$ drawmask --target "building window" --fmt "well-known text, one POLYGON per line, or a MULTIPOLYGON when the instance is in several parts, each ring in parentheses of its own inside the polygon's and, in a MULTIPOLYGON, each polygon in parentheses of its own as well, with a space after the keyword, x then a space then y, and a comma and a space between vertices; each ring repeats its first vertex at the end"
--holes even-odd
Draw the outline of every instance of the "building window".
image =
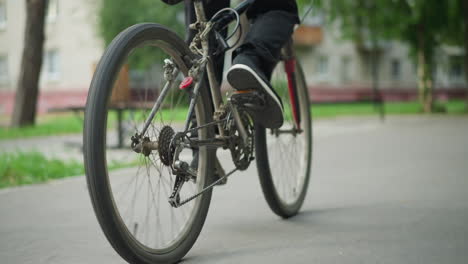
POLYGON ((450 56, 449 59, 449 75, 450 79, 458 80, 462 79, 463 75, 463 60, 462 56, 450 56))
POLYGON ((1 30, 6 28, 7 18, 6 2, 4 0, 0 0, 0 30, 1 30))
POLYGON ((350 81, 351 80, 350 73, 350 69, 351 59, 348 57, 343 57, 341 58, 340 73, 340 78, 342 83, 346 83, 350 81))
POLYGON ((55 81, 59 79, 60 77, 60 65, 59 54, 57 50, 48 50, 50 51, 46 51, 44 59, 44 68, 46 75, 46 79, 50 81, 55 81))
POLYGON ((318 60, 317 69, 317 73, 320 74, 324 75, 328 73, 328 57, 324 56, 320 56, 318 60))
POLYGON ((399 59, 393 59, 391 62, 391 78, 394 80, 399 80, 401 76, 401 63, 399 59))
POLYGON ((50 23, 52 23, 56 21, 58 14, 58 0, 50 0, 48 1, 47 12, 46 21, 50 23))
POLYGON ((8 82, 8 64, 7 57, 5 56, 0 56, 0 84, 3 84, 8 82))

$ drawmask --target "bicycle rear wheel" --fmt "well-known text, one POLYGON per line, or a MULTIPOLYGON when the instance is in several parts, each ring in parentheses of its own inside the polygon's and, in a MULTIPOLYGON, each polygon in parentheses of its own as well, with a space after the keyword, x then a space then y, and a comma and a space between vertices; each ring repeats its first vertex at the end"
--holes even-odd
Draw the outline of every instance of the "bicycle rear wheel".
POLYGON ((281 128, 268 130, 258 125, 255 129, 255 138, 256 160, 262 190, 269 206, 273 212, 286 219, 298 213, 306 196, 310 175, 312 155, 312 133, 309 98, 306 82, 301 66, 295 59, 288 61, 281 61, 274 70, 271 82, 272 86, 282 99, 284 107, 284 123, 281 128))
MULTIPOLYGON (((183 40, 170 30, 160 25, 150 23, 134 25, 118 35, 106 50, 97 67, 90 89, 87 101, 84 128, 84 158, 88 187, 96 216, 108 240, 116 251, 126 260, 131 263, 172 263, 181 259, 193 245, 201 230, 206 217, 211 197, 211 190, 179 208, 173 208, 168 201, 174 186, 175 179, 160 153, 137 153, 130 147, 131 136, 140 133, 153 105, 159 97, 164 98, 162 104, 145 135, 151 141, 158 142, 164 127, 181 128, 188 108, 188 97, 185 91, 178 89, 177 82, 164 97, 162 90, 165 82, 162 63, 163 59, 170 59, 180 71, 177 80, 181 80, 188 72, 194 57, 183 40), (123 137, 125 143, 123 149, 115 150, 108 147, 116 140, 116 134, 113 128, 117 119, 124 120, 123 128, 128 131, 123 137), (126 78, 131 78, 132 91, 127 95, 131 101, 115 102, 116 94, 122 93, 126 78), (113 113, 117 109, 126 110, 117 117, 113 113), (132 70, 128 76, 128 64, 132 70)), ((181 192, 181 200, 199 192, 210 183, 213 169, 214 151, 201 147, 198 156, 198 171, 196 179, 185 182, 181 192)), ((195 109, 195 116, 198 126, 210 122, 212 115, 209 99, 208 90, 202 87, 195 109)), ((205 140, 214 136, 213 128, 203 128, 198 131, 199 140, 205 140)), ((191 149, 180 155, 189 162, 193 159, 191 149)))

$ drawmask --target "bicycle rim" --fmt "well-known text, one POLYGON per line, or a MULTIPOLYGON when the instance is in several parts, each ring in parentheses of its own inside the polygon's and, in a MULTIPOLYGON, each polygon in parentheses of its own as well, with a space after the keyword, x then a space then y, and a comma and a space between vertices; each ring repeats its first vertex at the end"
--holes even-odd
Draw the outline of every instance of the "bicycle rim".
MULTIPOLYGON (((174 251, 191 236, 197 236, 206 215, 210 194, 204 195, 176 209, 167 202, 171 194, 175 178, 169 167, 162 163, 158 152, 153 152, 147 156, 135 152, 130 148, 131 136, 140 132, 153 104, 160 94, 165 82, 163 75, 163 63, 153 63, 153 61, 162 62, 164 58, 170 58, 178 65, 182 72, 177 77, 177 82, 166 97, 160 111, 158 111, 145 135, 152 141, 157 141, 163 126, 170 126, 176 131, 180 131, 187 111, 188 99, 186 92, 178 89, 178 84, 187 72, 187 68, 183 63, 182 54, 170 43, 157 39, 142 40, 135 37, 140 43, 136 44, 126 39, 124 33, 106 52, 97 69, 90 93, 99 94, 98 90, 109 89, 107 96, 90 95, 88 99, 89 108, 86 115, 85 146, 89 151, 103 154, 94 159, 92 154, 84 155, 88 168, 99 167, 102 161, 105 165, 105 169, 101 171, 87 169, 88 182, 96 213, 103 229, 114 248, 119 252, 120 246, 114 239, 121 237, 129 248, 137 248, 154 255, 164 255, 174 251), (119 116, 115 113, 118 108, 126 109, 121 116, 122 120, 123 148, 113 149, 118 143, 118 132, 115 128, 118 123, 119 116), (103 133, 93 133, 92 128, 103 128, 103 133), (99 201, 98 196, 110 202, 99 201), (126 89, 125 85, 131 86, 130 92, 126 89), (119 92, 121 97, 128 100, 119 100, 119 92), (98 124, 104 119, 105 125, 98 124)), ((200 148, 199 154, 197 180, 185 182, 180 194, 181 199, 197 193, 207 185, 209 172, 207 148, 200 148)), ((200 100, 195 109, 196 123, 202 125, 208 121, 209 115, 200 100)), ((181 155, 183 159, 190 163, 193 158, 192 150, 184 150, 181 155)), ((199 139, 208 139, 208 129, 201 129, 198 134, 199 139)), ((127 33, 132 33, 130 28, 127 33)))
POLYGON ((298 104, 296 109, 298 113, 294 114, 293 105, 288 88, 288 80, 285 68, 284 62, 280 62, 275 69, 272 76, 271 84, 282 100, 284 108, 284 125, 279 129, 266 129, 261 128, 257 133, 259 136, 260 141, 257 145, 257 163, 264 193, 267 200, 274 212, 284 217, 288 217, 296 214, 302 204, 307 190, 310 172, 312 141, 312 135, 308 93, 301 67, 297 62, 295 66, 295 72, 297 100, 298 104), (295 133, 290 132, 297 127, 295 119, 300 117, 299 130, 295 133))

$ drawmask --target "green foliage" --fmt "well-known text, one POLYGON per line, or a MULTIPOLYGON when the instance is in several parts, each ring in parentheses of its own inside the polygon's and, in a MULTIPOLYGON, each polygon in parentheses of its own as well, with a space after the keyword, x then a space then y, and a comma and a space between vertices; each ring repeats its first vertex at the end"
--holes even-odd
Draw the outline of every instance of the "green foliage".
POLYGON ((465 36, 468 24, 467 21, 468 17, 467 17, 466 13, 468 9, 468 2, 465 0, 445 0, 447 8, 446 10, 447 16, 447 24, 445 29, 442 35, 443 41, 450 45, 457 45, 461 46, 464 45, 468 45, 465 41, 464 36, 465 36))
MULTIPOLYGON (((104 41, 107 46, 120 32, 133 25, 138 23, 151 22, 158 23, 169 27, 183 37, 184 32, 183 9, 183 4, 171 6, 165 4, 159 0, 102 0, 99 10, 99 32, 104 41)), ((143 69, 164 58, 161 51, 148 47, 143 49, 138 50, 133 54, 129 63, 133 69, 138 68, 143 69)))
POLYGON ((310 2, 318 9, 325 12, 327 23, 335 23, 339 25, 344 37, 359 40, 364 37, 370 37, 369 34, 374 34, 380 39, 401 40, 412 44, 418 30, 423 30, 431 34, 427 37, 431 37, 440 39, 441 32, 446 29, 448 22, 449 11, 449 6, 446 1, 430 0, 399 0, 385 1, 363 0, 313 0, 311 1, 303 0, 298 1, 304 3, 310 2))
POLYGON ((463 23, 466 18, 466 0, 460 0, 390 0, 386 1, 364 0, 298 0, 299 6, 311 5, 325 13, 327 22, 338 24, 344 37, 358 41, 364 41, 372 35, 379 39, 398 40, 408 43, 412 50, 412 54, 421 49, 428 56, 432 56, 435 48, 442 43, 463 44, 463 33, 467 24, 463 23))
POLYGON ((100 32, 107 46, 115 37, 115 36, 128 27, 138 23, 149 22, 159 23, 167 26, 174 30, 182 36, 184 32, 184 23, 177 18, 184 8, 181 4, 173 6, 169 6, 158 0, 135 0, 131 1, 125 0, 102 0, 99 12, 99 20, 100 32))
MULTIPOLYGON (((364 43, 371 43, 373 48, 377 48, 378 40, 399 40, 408 44, 413 58, 417 63, 420 95, 420 99, 424 106, 425 111, 431 111, 433 104, 432 92, 434 57, 436 48, 445 43, 452 43, 460 45, 467 45, 463 40, 463 31, 466 26, 465 17, 466 10, 462 8, 465 0, 448 0, 444 1, 434 0, 388 0, 383 1, 367 0, 312 0, 313 6, 326 14, 327 22, 339 25, 343 38, 353 39, 359 48, 364 43)), ((308 0, 298 0, 303 4, 308 0)))
POLYGON ((412 55, 422 48, 429 57, 433 54, 435 48, 439 45, 446 42, 462 45, 463 41, 464 23, 465 15, 463 6, 464 0, 448 0, 444 1, 432 0, 392 0, 386 1, 364 0, 297 0, 302 5, 311 4, 317 9, 325 13, 327 22, 339 25, 343 37, 357 41, 366 41, 373 36, 379 39, 390 40, 399 40, 408 43, 412 50, 412 55), (422 40, 425 45, 420 45, 422 40))

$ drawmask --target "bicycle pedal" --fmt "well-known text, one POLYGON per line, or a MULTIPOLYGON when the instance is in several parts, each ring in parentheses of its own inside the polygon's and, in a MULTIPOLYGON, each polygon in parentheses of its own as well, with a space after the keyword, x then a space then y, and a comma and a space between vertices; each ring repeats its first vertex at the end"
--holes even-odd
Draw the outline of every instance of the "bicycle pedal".
POLYGON ((246 95, 247 94, 255 93, 256 91, 257 90, 249 89, 247 90, 237 90, 232 93, 234 94, 238 94, 236 95, 242 94, 246 95))
POLYGON ((236 105, 239 106, 243 106, 249 109, 254 110, 260 110, 264 108, 266 104, 265 95, 255 90, 241 90, 233 93, 230 97, 231 102, 236 105))

